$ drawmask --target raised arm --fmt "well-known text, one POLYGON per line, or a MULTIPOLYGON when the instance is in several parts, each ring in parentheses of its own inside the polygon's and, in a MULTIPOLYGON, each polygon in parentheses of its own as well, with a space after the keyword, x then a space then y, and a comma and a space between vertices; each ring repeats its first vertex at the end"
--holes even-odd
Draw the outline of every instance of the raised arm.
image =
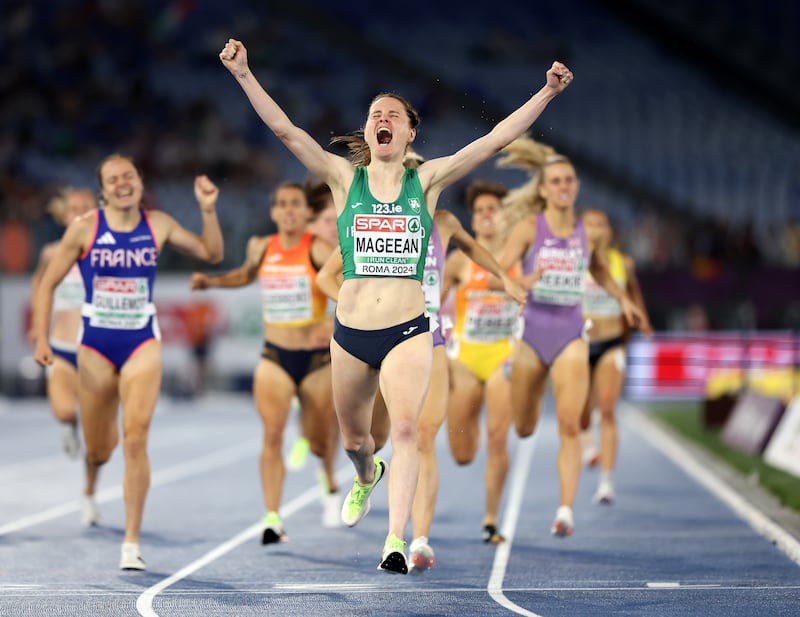
POLYGON ((229 39, 219 56, 223 64, 232 74, 248 98, 252 106, 261 119, 309 171, 328 183, 331 188, 345 186, 345 178, 342 174, 351 170, 349 161, 325 150, 304 130, 296 126, 282 109, 266 91, 253 74, 249 67, 246 47, 242 42, 234 39, 229 39))
POLYGON ((212 263, 218 263, 223 260, 224 252, 223 238, 216 212, 216 204, 219 192, 217 187, 206 175, 195 177, 194 192, 201 212, 203 224, 202 235, 198 236, 182 226, 170 216, 160 211, 155 211, 150 214, 151 220, 155 226, 164 231, 164 242, 181 253, 212 263))
POLYGON ((252 236, 248 241, 244 263, 239 267, 222 274, 212 275, 196 272, 190 277, 190 290, 202 290, 215 287, 228 288, 242 287, 250 284, 256 279, 259 267, 265 251, 269 237, 252 236))
POLYGON ((508 116, 502 120, 488 133, 465 146, 451 156, 430 160, 422 165, 419 172, 424 184, 445 187, 465 176, 497 153, 503 148, 525 133, 538 118, 550 102, 572 82, 573 74, 565 65, 555 61, 547 72, 545 85, 527 101, 508 116))

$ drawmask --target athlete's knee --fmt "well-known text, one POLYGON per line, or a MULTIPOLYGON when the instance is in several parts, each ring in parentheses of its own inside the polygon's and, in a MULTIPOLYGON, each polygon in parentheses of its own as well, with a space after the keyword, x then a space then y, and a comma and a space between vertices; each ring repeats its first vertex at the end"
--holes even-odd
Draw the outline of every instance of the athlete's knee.
POLYGON ((601 399, 599 403, 600 414, 603 421, 609 422, 613 422, 615 417, 616 401, 612 396, 607 399, 601 399))
POLYGON ((491 456, 507 453, 507 432, 495 431, 488 435, 487 440, 487 453, 491 456))
POLYGON ((516 433, 521 438, 525 438, 531 436, 535 431, 538 422, 539 414, 539 410, 538 405, 528 409, 514 408, 513 418, 513 422, 516 433))
POLYGON ((146 455, 147 439, 146 431, 128 431, 123 438, 123 448, 126 458, 131 457, 136 457, 146 455))
POLYGON ((418 447, 420 451, 427 451, 435 449, 435 443, 439 428, 438 423, 422 422, 421 420, 418 424, 418 447))
POLYGON ((515 430, 519 438, 526 438, 530 436, 535 432, 536 426, 535 421, 529 421, 515 420, 515 430))
POLYGON ((273 450, 282 448, 285 425, 282 423, 278 424, 270 422, 264 422, 262 434, 262 440, 264 448, 273 450))
POLYGON ((418 437, 417 421, 410 417, 405 417, 392 420, 391 435, 393 445, 413 443, 416 444, 418 437))
POLYGON ((325 457, 328 452, 328 444, 325 439, 322 439, 317 436, 309 438, 309 448, 312 454, 320 458, 325 457))
POLYGON ((86 444, 85 449, 85 457, 88 464, 95 466, 99 466, 105 464, 110 458, 114 448, 115 444, 110 447, 106 445, 92 445, 86 444))
POLYGON ((52 408, 54 416, 61 422, 75 422, 77 419, 77 405, 69 403, 53 403, 52 408))
POLYGON ((559 434, 563 437, 578 438, 580 431, 580 422, 578 417, 568 416, 570 417, 559 417, 558 420, 559 434))
POLYGON ((470 464, 474 461, 475 453, 467 450, 461 450, 453 449, 452 452, 453 458, 456 463, 461 466, 465 466, 470 464))
POLYGON ((348 454, 361 452, 365 447, 371 435, 365 434, 348 432, 342 431, 342 445, 344 449, 348 454))
POLYGON ((457 464, 463 466, 472 463, 477 452, 477 443, 474 443, 474 440, 468 440, 460 437, 451 435, 450 438, 450 448, 453 459, 457 464))

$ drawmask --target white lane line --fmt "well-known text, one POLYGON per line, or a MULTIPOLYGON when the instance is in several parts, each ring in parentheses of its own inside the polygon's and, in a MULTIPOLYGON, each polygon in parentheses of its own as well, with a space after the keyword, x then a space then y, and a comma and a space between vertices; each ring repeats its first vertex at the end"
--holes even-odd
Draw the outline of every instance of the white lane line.
MULTIPOLYGON (((137 611, 144 617, 159 617, 152 607, 153 601, 158 593, 226 554, 240 545, 256 537, 262 532, 263 523, 258 521, 223 543, 167 578, 145 590, 138 598, 136 604, 137 611)), ((281 507, 282 518, 286 519, 319 499, 319 486, 315 485, 281 507)), ((337 480, 347 474, 352 475, 352 466, 350 462, 336 473, 337 480)))
MULTIPOLYGON (((743 585, 739 583, 731 584, 679 584, 669 587, 644 583, 639 585, 588 586, 584 585, 564 587, 506 587, 505 592, 532 593, 551 592, 555 593, 584 592, 632 592, 636 594, 643 592, 708 591, 736 591, 737 593, 774 591, 786 593, 800 591, 800 585, 743 585)), ((264 588, 254 588, 179 590, 170 591, 169 597, 196 597, 258 595, 271 596, 285 596, 342 591, 352 594, 387 595, 407 594, 417 596, 421 593, 419 588, 388 588, 381 586, 360 585, 346 586, 309 584, 305 586, 299 585, 295 588, 285 588, 280 585, 264 588)), ((0 586, 3 601, 8 598, 69 597, 99 597, 132 596, 131 588, 102 590, 94 588, 78 589, 33 589, 20 586, 0 586)), ((437 587, 424 590, 426 594, 485 594, 484 590, 473 587, 437 587)))
MULTIPOLYGON (((233 463, 246 458, 257 456, 260 445, 251 439, 239 443, 163 469, 152 474, 151 487, 163 485, 183 479, 233 463)), ((15 520, 0 526, 0 536, 14 532, 61 517, 80 510, 80 500, 74 500, 15 520)), ((104 503, 118 499, 122 497, 122 484, 96 492, 95 499, 97 503, 104 503)))
POLYGON ((661 428, 632 405, 620 402, 620 407, 625 407, 627 411, 625 418, 636 431, 729 507, 758 533, 774 544, 793 561, 800 566, 800 542, 780 526, 761 512, 737 492, 700 464, 682 444, 665 429, 661 428))
POLYGON ((539 431, 536 431, 533 436, 519 440, 510 485, 509 496, 501 532, 507 541, 499 545, 496 551, 488 586, 488 591, 491 598, 501 606, 515 613, 529 617, 542 617, 510 601, 503 592, 503 582, 506 571, 526 485, 531 462, 535 448, 535 444, 539 431))
POLYGON ((313 593, 337 591, 370 591, 379 590, 380 586, 376 583, 372 584, 358 583, 279 583, 274 585, 273 589, 277 591, 293 591, 313 593))

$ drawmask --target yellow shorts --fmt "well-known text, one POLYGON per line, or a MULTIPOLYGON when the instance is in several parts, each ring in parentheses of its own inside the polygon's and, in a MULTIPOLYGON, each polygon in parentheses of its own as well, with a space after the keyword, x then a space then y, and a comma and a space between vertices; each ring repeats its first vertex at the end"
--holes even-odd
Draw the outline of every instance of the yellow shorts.
POLYGON ((512 349, 511 342, 507 339, 492 343, 477 343, 459 342, 457 352, 454 357, 461 363, 468 367, 481 382, 485 382, 510 356, 512 349))

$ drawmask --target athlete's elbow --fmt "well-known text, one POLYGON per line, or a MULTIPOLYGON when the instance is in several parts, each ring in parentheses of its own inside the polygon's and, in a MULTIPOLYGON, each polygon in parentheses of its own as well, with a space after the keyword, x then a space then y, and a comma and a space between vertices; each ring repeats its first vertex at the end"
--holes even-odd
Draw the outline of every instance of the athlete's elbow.
POLYGON ((271 126, 271 128, 276 137, 285 145, 290 148, 293 142, 295 141, 297 133, 297 127, 291 123, 283 123, 283 124, 271 126))
POLYGON ((206 257, 205 261, 211 264, 215 265, 220 263, 223 259, 224 255, 224 251, 220 248, 219 250, 209 251, 206 257))

